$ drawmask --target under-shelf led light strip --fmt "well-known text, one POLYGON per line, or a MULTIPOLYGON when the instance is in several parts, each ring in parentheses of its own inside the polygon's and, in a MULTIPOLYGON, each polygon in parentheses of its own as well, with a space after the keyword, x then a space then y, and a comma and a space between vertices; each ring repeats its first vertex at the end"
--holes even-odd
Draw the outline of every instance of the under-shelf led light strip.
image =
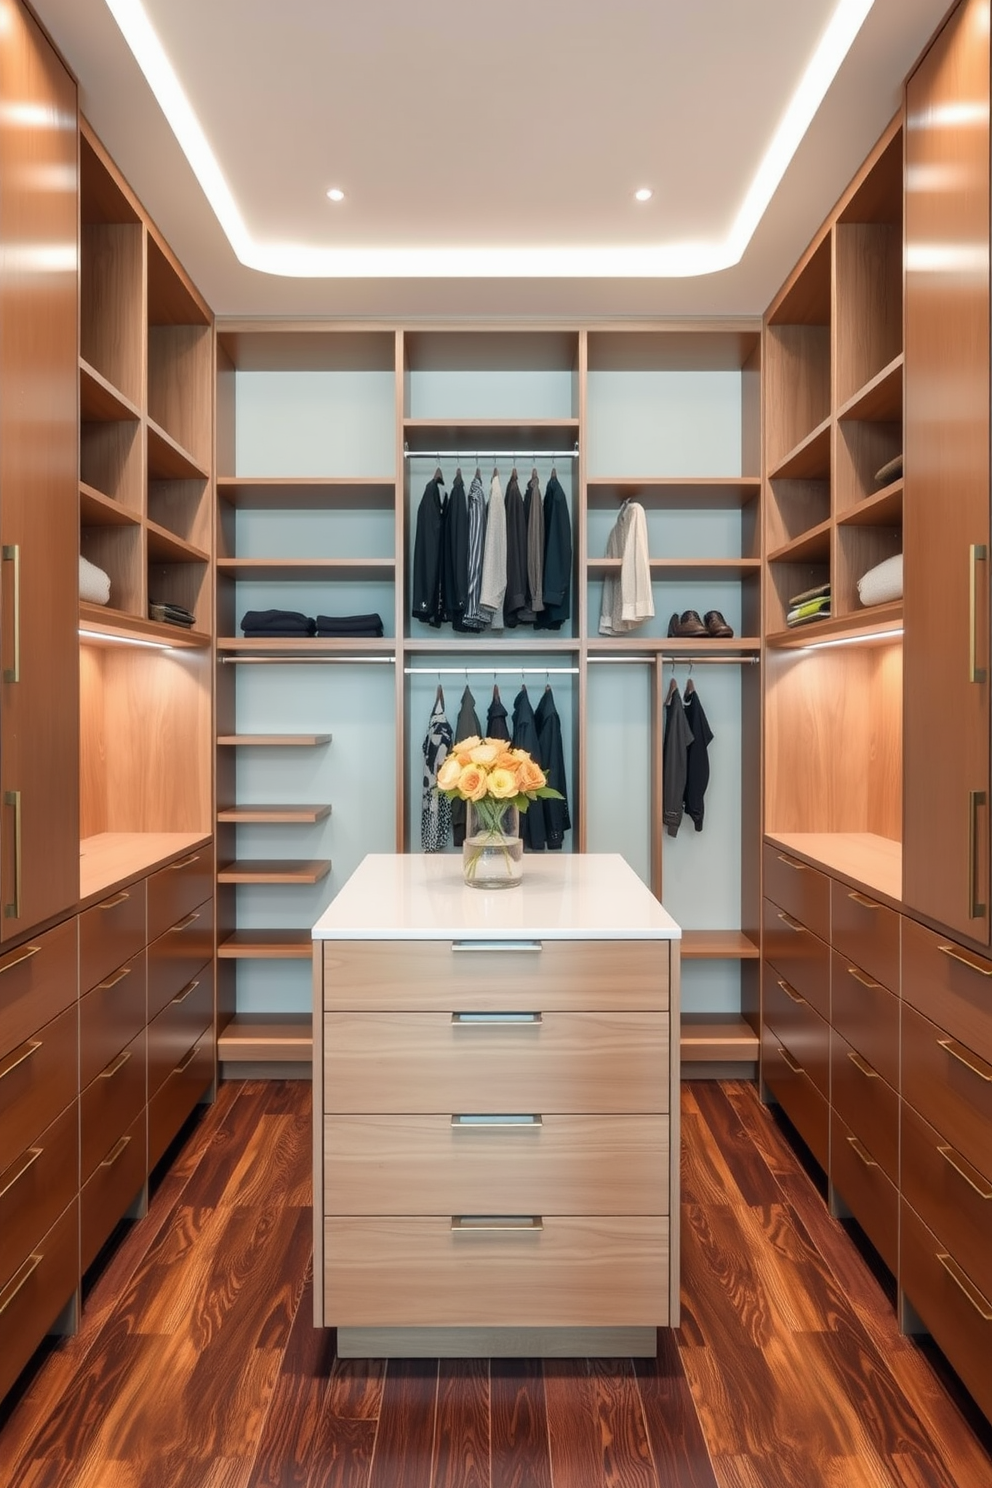
POLYGON ((165 643, 133 637, 110 634, 101 630, 91 629, 81 627, 77 630, 80 638, 87 642, 116 644, 155 649, 168 652, 174 649, 171 645, 165 643))
POLYGON ((904 633, 902 628, 870 632, 858 635, 811 642, 798 649, 807 650, 816 650, 847 645, 865 644, 875 642, 886 642, 902 637, 904 633))

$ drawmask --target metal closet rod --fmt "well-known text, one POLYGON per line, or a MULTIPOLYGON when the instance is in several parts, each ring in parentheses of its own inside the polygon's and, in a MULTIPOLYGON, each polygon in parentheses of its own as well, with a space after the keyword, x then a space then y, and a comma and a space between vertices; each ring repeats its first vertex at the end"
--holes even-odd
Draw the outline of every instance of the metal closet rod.
POLYGON ((757 665, 761 659, 757 656, 722 656, 679 654, 674 656, 669 653, 645 653, 640 655, 591 655, 587 657, 588 664, 602 664, 606 665, 627 664, 653 665, 658 661, 673 667, 683 664, 692 665, 757 665))
POLYGON ((530 450, 525 446, 510 450, 491 450, 472 447, 460 450, 412 450, 404 445, 404 458, 440 461, 442 459, 463 461, 467 463, 473 459, 479 462, 483 459, 521 461, 529 458, 534 462, 552 460, 578 459, 580 453, 578 442, 569 450, 530 450))
POLYGON ((286 656, 254 655, 224 655, 221 659, 223 664, 301 665, 374 664, 382 664, 395 665, 396 656, 366 655, 349 656, 343 655, 286 656))
POLYGON ((443 676, 510 676, 517 677, 527 675, 575 675, 580 671, 578 667, 553 667, 466 667, 439 668, 429 667, 408 667, 404 669, 406 675, 443 676))

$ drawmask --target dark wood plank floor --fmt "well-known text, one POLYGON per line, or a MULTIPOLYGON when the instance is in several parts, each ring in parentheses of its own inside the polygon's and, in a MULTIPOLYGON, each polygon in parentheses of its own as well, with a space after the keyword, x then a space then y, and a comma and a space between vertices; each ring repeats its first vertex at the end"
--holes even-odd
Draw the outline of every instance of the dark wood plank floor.
POLYGON ((897 1332, 890 1296, 825 1205, 782 1132, 749 1084, 699 1082, 683 1087, 683 1323, 677 1332, 661 1332, 658 1359, 598 1361, 338 1361, 332 1334, 311 1327, 310 1090, 304 1082, 225 1084, 164 1175, 145 1219, 131 1227, 90 1286, 80 1333, 51 1346, 0 1417, 0 1484, 13 1488, 571 1488, 992 1488, 991 1434, 973 1415, 939 1362, 897 1332))

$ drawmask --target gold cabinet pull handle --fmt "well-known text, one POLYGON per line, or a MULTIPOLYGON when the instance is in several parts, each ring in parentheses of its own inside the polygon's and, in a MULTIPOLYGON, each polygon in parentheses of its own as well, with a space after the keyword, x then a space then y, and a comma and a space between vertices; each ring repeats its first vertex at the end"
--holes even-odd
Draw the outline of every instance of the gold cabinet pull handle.
POLYGON ((183 1073, 190 1065, 193 1061, 197 1053, 197 1047, 195 1044, 180 1063, 173 1070, 170 1074, 170 1076, 183 1073))
POLYGON ((850 965, 846 968, 849 975, 867 989, 874 990, 881 988, 881 983, 868 977, 857 968, 850 965))
POLYGON ((992 964, 972 959, 967 953, 950 944, 938 944, 937 948, 942 954, 987 978, 992 978, 992 964))
POLYGON ((983 1200, 992 1200, 992 1185, 988 1184, 966 1160, 951 1147, 946 1145, 941 1145, 936 1149, 942 1157, 979 1196, 983 1200))
POLYGON ((106 1158, 98 1165, 102 1168, 110 1168, 117 1162, 131 1141, 130 1135, 125 1135, 120 1138, 106 1158))
POLYGON ((5 1184, 0 1190, 0 1198, 6 1195, 20 1180, 43 1154, 44 1149, 40 1147, 28 1149, 18 1170, 5 1184))
POLYGON ((992 1322, 992 1306, 973 1285, 954 1259, 948 1253, 937 1253, 935 1257, 985 1322, 992 1322))
POLYGON ((857 891, 852 890, 848 892, 847 897, 861 906, 868 909, 875 910, 879 909, 883 907, 880 903, 871 899, 865 895, 857 891))
POLYGON ((450 1124, 453 1129, 462 1130, 491 1130, 495 1129, 534 1130, 543 1127, 543 1117, 539 1114, 516 1115, 512 1114, 452 1114, 450 1124))
POLYGON ((506 1025, 539 1026, 543 1020, 541 1012, 454 1012, 451 1015, 451 1024, 462 1026, 497 1026, 506 1025))
POLYGON ((462 1215, 451 1217, 450 1227, 451 1233, 537 1233, 543 1230, 543 1216, 538 1215, 522 1216, 508 1216, 462 1215))
POLYGON ((41 946, 27 946, 17 954, 0 966, 0 975, 18 965, 31 958, 40 952, 41 946))
POLYGON ((805 1073, 804 1069, 783 1046, 779 1045, 779 1052, 789 1068, 795 1073, 800 1074, 805 1073))
POLYGON ((42 1040, 32 1040, 21 1047, 20 1051, 16 1049, 8 1057, 6 1061, 0 1062, 0 1081, 8 1075, 34 1055, 44 1045, 42 1040))
POLYGON ((969 918, 982 918, 986 912, 986 904, 978 900, 978 882, 979 874, 978 851, 978 810, 986 804, 986 791, 974 791, 969 791, 969 918))
POLYGON ((172 1005, 183 1003, 200 984, 199 979, 194 979, 171 1000, 172 1005))
POLYGON ((877 1163, 871 1156, 855 1136, 849 1135, 846 1139, 854 1152, 866 1167, 878 1167, 877 1163))
POLYGON ((856 1069, 867 1078, 872 1079, 880 1078, 878 1073, 857 1051, 849 1050, 846 1055, 856 1069))
POLYGON ((784 912, 777 911, 778 918, 786 924, 788 928, 797 933, 806 933, 806 927, 794 920, 784 912))
POLYGON ((777 854, 778 860, 796 871, 808 871, 808 865, 795 860, 786 855, 780 853, 777 854))
POLYGON ((22 817, 21 794, 20 790, 4 790, 4 804, 13 808, 14 814, 14 875, 13 898, 3 906, 4 917, 10 919, 20 918, 21 912, 22 864, 22 817))
POLYGON ((937 1041, 951 1056, 987 1083, 992 1083, 992 1067, 954 1039, 946 1038, 937 1041))
POLYGON ((94 990, 109 990, 130 975, 132 968, 131 966, 126 966, 117 972, 114 976, 99 983, 94 990))
POLYGON ((100 1073, 98 1078, 103 1079, 111 1079, 118 1073, 131 1058, 131 1052, 128 1050, 122 1050, 100 1073))
POLYGON ((96 907, 102 911, 109 910, 130 899, 130 893, 126 891, 121 891, 96 907))
POLYGON ((13 641, 13 666, 3 668, 3 682, 8 683, 19 683, 20 679, 20 544, 4 544, 2 548, 2 561, 13 563, 12 629, 13 641))
POLYGON ((192 865, 200 860, 200 853, 194 853, 168 866, 170 871, 177 871, 192 865))
POLYGON ((970 683, 985 684, 988 678, 987 668, 977 666, 977 563, 987 561, 987 546, 983 544, 971 544, 969 551, 969 679, 970 683))
POLYGON ((777 984, 794 1003, 801 1005, 807 1005, 807 1000, 793 988, 784 979, 777 979, 777 984))
POLYGON ((181 931, 200 918, 201 911, 196 911, 191 913, 182 920, 170 928, 170 934, 181 931))
POLYGON ((41 1263, 44 1258, 43 1254, 36 1253, 29 1256, 21 1268, 12 1279, 4 1293, 0 1293, 0 1316, 6 1311, 41 1263))

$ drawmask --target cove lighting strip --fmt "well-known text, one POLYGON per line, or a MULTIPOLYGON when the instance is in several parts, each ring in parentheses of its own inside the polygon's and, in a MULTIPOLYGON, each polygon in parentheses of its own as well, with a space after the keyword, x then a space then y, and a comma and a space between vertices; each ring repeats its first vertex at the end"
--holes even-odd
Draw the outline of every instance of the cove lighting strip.
POLYGON ((213 150, 140 0, 105 0, 144 75, 239 261, 245 266, 277 276, 309 278, 454 277, 514 278, 525 277, 616 277, 673 278, 703 275, 731 267, 740 261, 802 139, 872 7, 875 0, 839 0, 815 52, 798 83, 742 201, 726 238, 620 247, 530 247, 521 245, 496 248, 408 247, 330 248, 295 242, 265 242, 252 237, 213 150))

